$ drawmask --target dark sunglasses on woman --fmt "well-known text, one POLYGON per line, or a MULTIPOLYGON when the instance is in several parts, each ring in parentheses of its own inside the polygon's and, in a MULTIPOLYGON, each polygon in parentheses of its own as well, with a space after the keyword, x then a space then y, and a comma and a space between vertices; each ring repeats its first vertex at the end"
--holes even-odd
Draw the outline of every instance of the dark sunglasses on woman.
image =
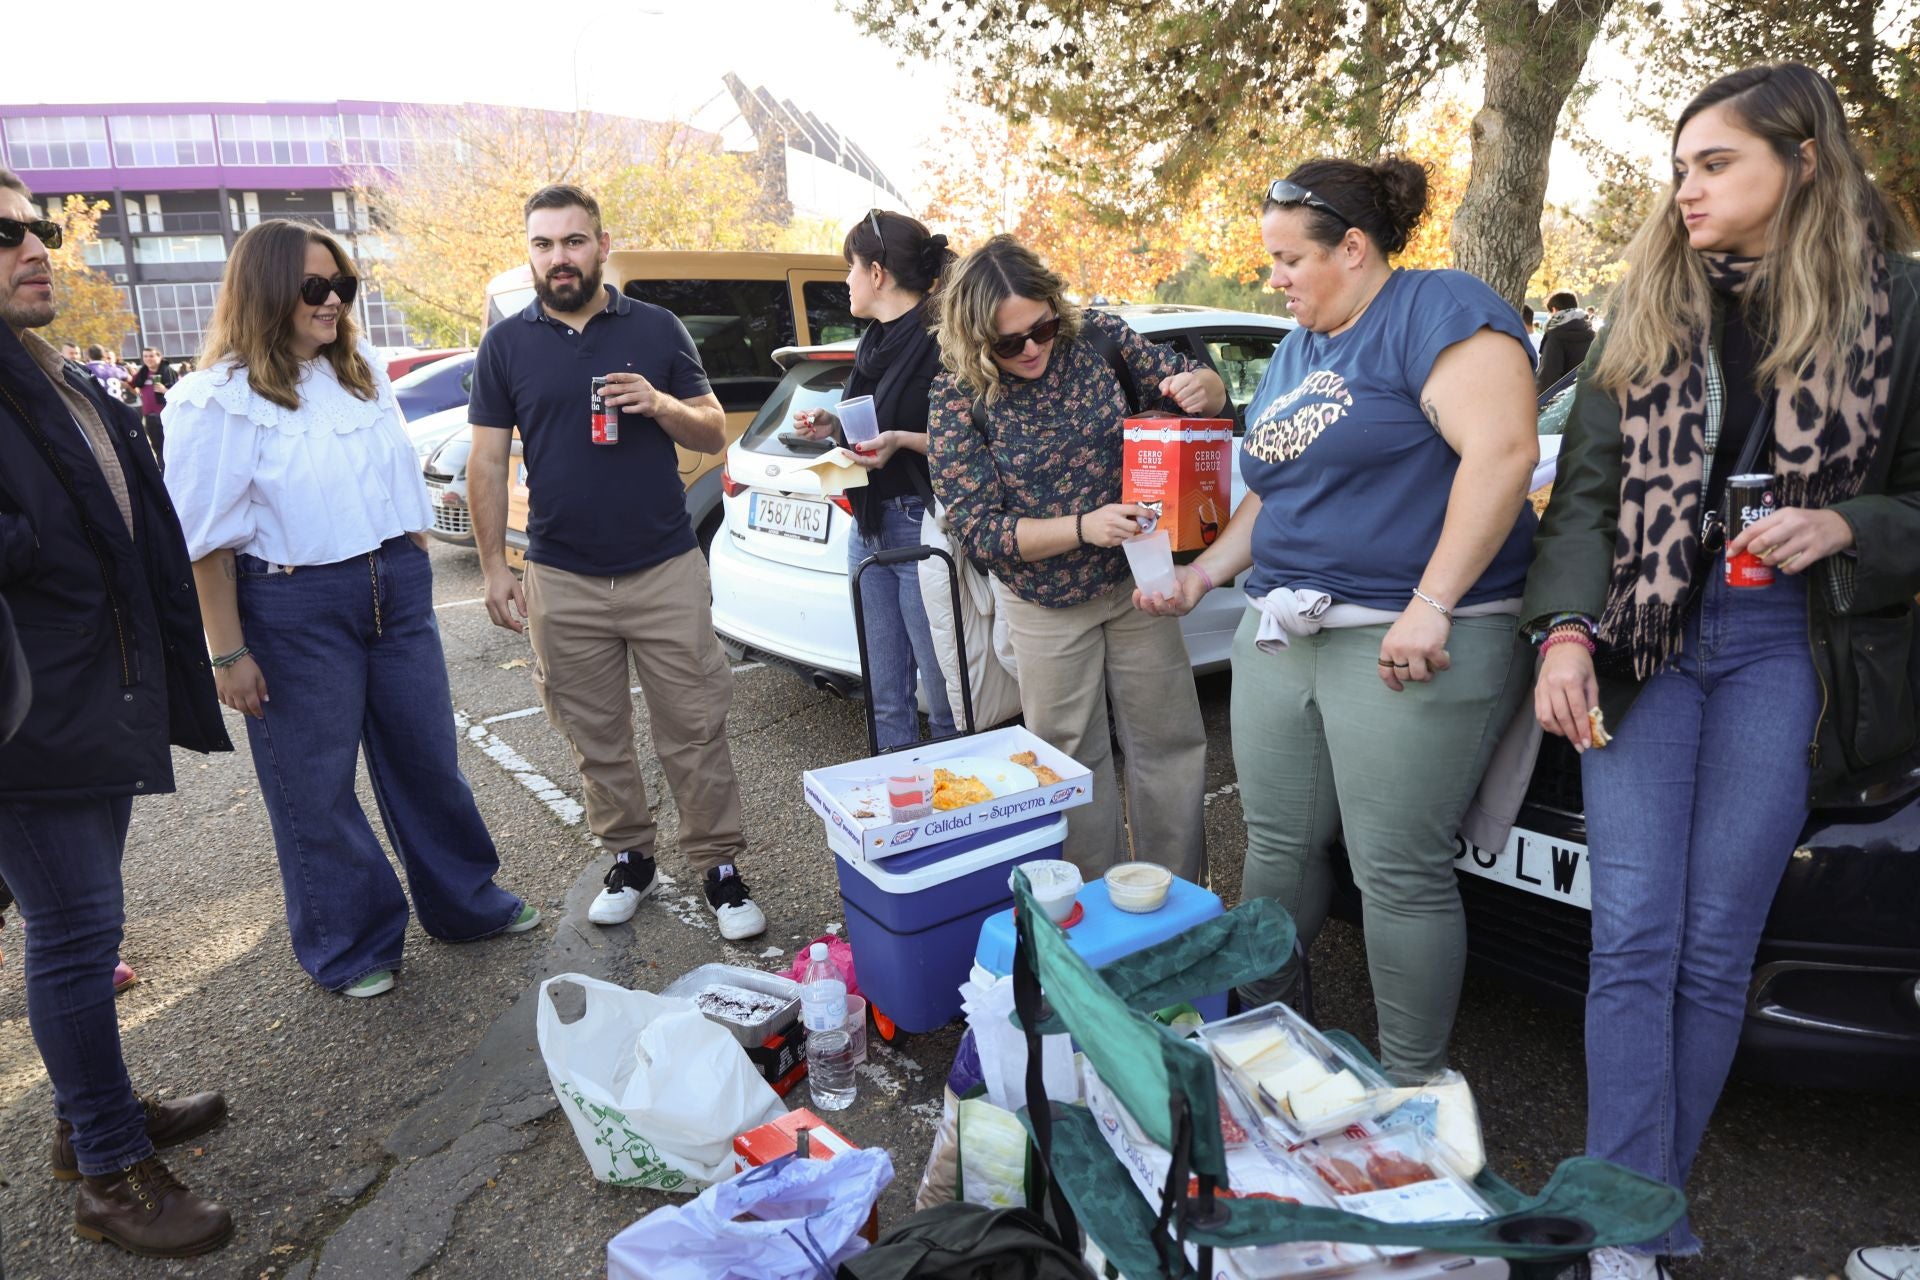
POLYGON ((23 244, 26 233, 30 231, 49 249, 58 249, 63 245, 64 233, 60 225, 50 220, 22 220, 0 217, 0 248, 15 248, 23 244))
POLYGON ((307 305, 317 307, 324 305, 330 294, 338 294, 342 306, 351 305, 357 293, 358 281, 356 277, 338 273, 330 278, 314 275, 304 277, 300 285, 300 297, 307 305))
POLYGON ((996 355, 1004 359, 1012 359, 1021 355, 1029 340, 1040 346, 1044 346, 1056 338, 1061 323, 1059 317, 1055 316, 1026 332, 1018 335, 999 337, 990 344, 990 350, 996 355))
POLYGON ((1323 211, 1340 220, 1344 226, 1351 228, 1358 225, 1337 208, 1304 186, 1285 179, 1273 181, 1267 190, 1266 201, 1284 206, 1295 206, 1302 205, 1323 211))

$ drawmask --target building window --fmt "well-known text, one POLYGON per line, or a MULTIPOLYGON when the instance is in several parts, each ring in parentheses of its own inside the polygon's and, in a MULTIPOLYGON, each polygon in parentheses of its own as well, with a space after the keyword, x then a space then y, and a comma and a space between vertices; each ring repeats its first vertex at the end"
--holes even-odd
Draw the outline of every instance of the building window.
POLYGON ((3 120, 9 165, 16 170, 99 169, 110 167, 105 120, 99 116, 60 116, 56 117, 10 117, 3 120))
POLYGON ((336 120, 322 116, 253 114, 249 115, 222 115, 217 118, 220 163, 235 166, 328 166, 340 163, 336 120))
POLYGON ((88 266, 99 267, 122 266, 127 261, 124 243, 117 239, 96 239, 87 243, 83 251, 83 257, 88 266))
POLYGON ((123 167, 162 167, 210 166, 216 163, 216 151, 211 116, 191 114, 115 116, 109 118, 114 163, 123 167))
POLYGON ((130 324, 137 326, 120 336, 118 349, 122 356, 131 359, 137 359, 142 345, 138 329, 132 289, 125 286, 115 286, 130 324))
POLYGON ((411 338, 399 307, 386 301, 380 288, 370 287, 363 292, 363 325, 368 341, 377 347, 411 346, 411 338))
POLYGON ((140 264, 216 263, 224 261, 226 256, 224 241, 220 235, 183 235, 179 236, 142 236, 135 239, 134 261, 140 264))
POLYGON ((170 355, 191 355, 199 352, 213 315, 219 288, 217 283, 139 285, 137 291, 144 342, 170 355))

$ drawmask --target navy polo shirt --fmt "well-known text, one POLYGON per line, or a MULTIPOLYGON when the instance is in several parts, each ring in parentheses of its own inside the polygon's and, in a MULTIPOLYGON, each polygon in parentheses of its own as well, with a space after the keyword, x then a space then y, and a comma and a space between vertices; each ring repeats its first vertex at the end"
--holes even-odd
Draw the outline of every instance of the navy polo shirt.
POLYGON ((591 441, 591 378, 619 372, 639 372, 658 390, 682 400, 709 394, 710 386, 690 334, 675 315, 661 307, 632 299, 607 286, 609 304, 577 332, 546 314, 537 298, 515 318, 494 324, 484 334, 477 355, 468 417, 475 428, 520 428, 530 496, 528 560, 586 576, 617 576, 642 570, 696 548, 674 441, 651 416, 618 414, 619 442, 600 446, 591 441))

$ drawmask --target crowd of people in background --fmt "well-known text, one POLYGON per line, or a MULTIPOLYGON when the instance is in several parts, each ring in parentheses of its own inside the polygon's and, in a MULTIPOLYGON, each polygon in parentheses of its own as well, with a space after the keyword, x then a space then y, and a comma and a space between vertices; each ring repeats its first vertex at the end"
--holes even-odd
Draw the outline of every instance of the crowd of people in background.
MULTIPOLYGON (((1277 348, 1244 415, 1244 501, 1165 596, 1137 591, 1121 548, 1146 513, 1119 498, 1122 421, 1155 406, 1198 417, 1230 411, 1216 371, 1068 298, 1064 280, 1011 236, 959 256, 917 220, 876 209, 843 240, 855 313, 867 318, 846 392, 873 397, 882 434, 864 445, 852 559, 915 542, 934 514, 991 581, 1012 644, 1027 727, 1092 770, 1094 802, 1071 812, 1065 854, 1089 876, 1137 855, 1204 882, 1206 737, 1177 619, 1218 586, 1238 582, 1248 603, 1233 649, 1232 750, 1248 832, 1242 892, 1280 901, 1309 947, 1327 915, 1336 835, 1360 890, 1382 1061, 1399 1083, 1444 1070, 1467 950, 1453 844, 1503 732, 1562 734, 1581 754, 1591 849, 1594 943, 1588 1021, 1588 1153, 1682 1188, 1729 1069, 1764 911, 1810 806, 1914 740, 1894 698, 1872 713, 1820 697, 1844 678, 1891 690, 1907 677, 1887 644, 1920 592, 1920 276, 1909 232, 1863 168, 1831 85, 1807 68, 1779 65, 1717 80, 1675 122, 1672 183, 1636 239, 1604 334, 1570 291, 1551 295, 1544 333, 1472 274, 1392 266, 1427 211, 1426 173, 1405 160, 1313 159, 1269 185, 1256 228, 1300 330, 1277 348), (1538 453, 1534 396, 1579 373, 1545 518, 1526 501, 1538 453), (1728 475, 1774 471, 1783 509, 1732 538, 1717 516, 1728 475), (1728 586, 1725 561, 1748 552, 1776 574, 1765 592, 1728 586)), ((235 245, 201 371, 173 381, 151 350, 138 371, 63 358, 35 334, 57 314, 43 247, 59 240, 17 179, 0 172, 0 383, 0 599, 15 612, 90 622, 97 643, 60 663, 23 632, 35 696, 0 760, 0 866, 28 917, 28 1013, 56 1094, 56 1175, 80 1178, 77 1230, 139 1252, 179 1257, 219 1246, 233 1229, 224 1208, 179 1186, 153 1149, 219 1123, 219 1094, 143 1106, 121 1058, 109 979, 121 934, 120 867, 132 798, 173 789, 170 747, 231 750, 218 705, 241 712, 274 832, 297 961, 328 991, 370 997, 393 986, 410 906, 352 790, 361 748, 423 928, 450 942, 533 929, 540 913, 493 882, 499 860, 457 764, 445 663, 432 620, 425 495, 384 375, 353 325, 354 267, 325 231, 269 220, 235 245), (141 415, 112 398, 116 378, 138 395, 141 415)), ((707 572, 680 496, 674 449, 722 450, 725 420, 684 325, 603 281, 610 241, 591 193, 554 185, 524 205, 535 301, 487 331, 474 369, 471 504, 492 622, 530 635, 544 710, 574 751, 591 831, 614 857, 589 918, 622 923, 661 882, 627 683, 636 673, 680 823, 679 848, 728 940, 766 930, 740 869, 747 847, 725 725, 734 678, 711 629, 707 572), (524 439, 532 513, 524 584, 503 560, 509 437, 524 439), (618 438, 586 427, 590 375, 618 438)), ((871 574, 860 586, 875 638, 867 677, 885 747, 916 737, 915 684, 927 689, 936 734, 954 727, 914 575, 871 574)), ((1661 1239, 1592 1255, 1593 1276, 1645 1280, 1703 1246, 1684 1220, 1661 1239)), ((1248 1003, 1290 996, 1298 961, 1240 993, 1248 1003)), ((1896 1274, 1898 1250, 1850 1259, 1853 1280, 1896 1274)), ((845 424, 816 410, 793 425, 822 438, 845 424)))

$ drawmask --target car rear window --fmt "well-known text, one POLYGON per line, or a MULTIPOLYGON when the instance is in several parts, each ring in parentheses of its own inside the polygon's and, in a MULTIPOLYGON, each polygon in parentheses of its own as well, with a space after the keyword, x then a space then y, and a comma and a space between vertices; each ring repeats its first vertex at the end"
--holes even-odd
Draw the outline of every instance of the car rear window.
POLYGON ((729 413, 757 409, 780 382, 782 372, 771 356, 780 347, 795 345, 797 338, 789 288, 786 280, 632 280, 623 287, 626 295, 673 311, 690 332, 715 395, 729 413))
POLYGON ((811 343, 821 345, 857 338, 866 323, 851 314, 850 290, 844 282, 811 281, 802 284, 802 296, 807 315, 811 343))
POLYGON ((758 452, 799 455, 778 439, 780 432, 790 430, 793 413, 812 408, 832 408, 839 403, 852 368, 852 360, 835 361, 805 360, 791 371, 765 403, 742 437, 741 446, 758 452))

